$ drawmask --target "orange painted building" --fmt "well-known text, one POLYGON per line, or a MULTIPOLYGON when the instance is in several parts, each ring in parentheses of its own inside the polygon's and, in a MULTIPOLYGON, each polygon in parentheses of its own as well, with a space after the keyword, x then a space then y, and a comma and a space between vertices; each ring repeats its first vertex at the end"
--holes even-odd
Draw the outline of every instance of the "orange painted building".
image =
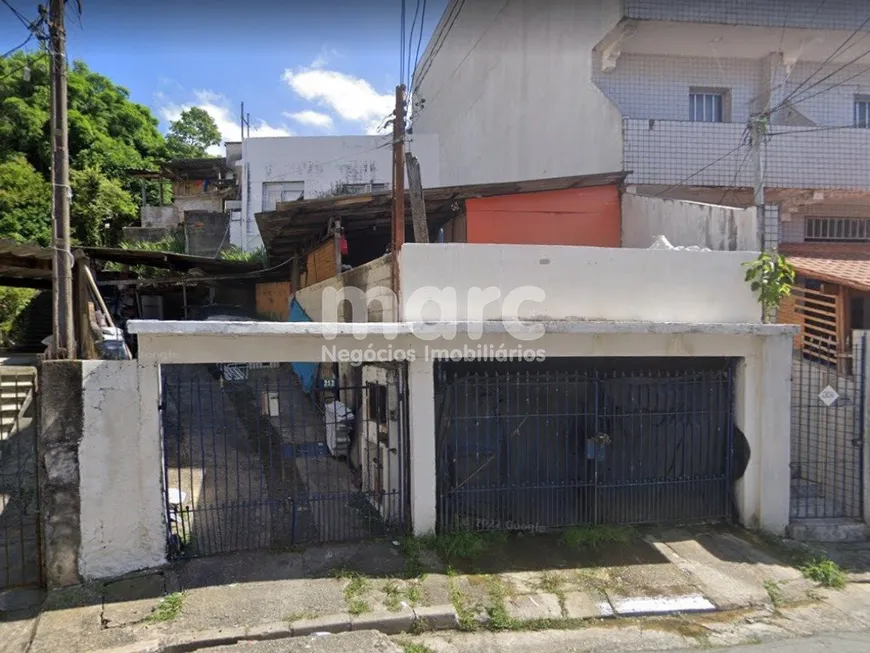
POLYGON ((619 247, 621 239, 621 212, 619 188, 615 185, 611 185, 467 199, 466 204, 466 242, 484 244, 528 244, 619 247))

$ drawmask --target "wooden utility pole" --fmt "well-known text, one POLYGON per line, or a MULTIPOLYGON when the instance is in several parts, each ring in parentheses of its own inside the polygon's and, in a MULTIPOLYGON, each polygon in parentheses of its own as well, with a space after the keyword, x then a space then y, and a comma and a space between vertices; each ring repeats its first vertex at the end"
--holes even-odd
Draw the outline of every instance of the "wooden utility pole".
POLYGON ((429 237, 425 203, 419 162, 413 153, 405 153, 405 158, 407 166, 408 183, 413 224, 415 240, 418 243, 429 243, 429 237))
POLYGON ((399 275, 399 253, 404 242, 405 224, 404 142, 405 134, 405 86, 401 84, 396 87, 395 106, 393 125, 393 193, 392 250, 392 265, 393 287, 397 302, 396 309, 396 320, 401 322, 401 309, 399 275))
POLYGON ((64 10, 65 0, 50 0, 49 25, 51 68, 51 109, 53 202, 52 207, 54 256, 52 270, 53 314, 53 359, 73 359, 76 355, 74 332, 72 290, 72 273, 73 259, 70 249, 70 210, 71 190, 69 182, 66 41, 64 21, 64 10))

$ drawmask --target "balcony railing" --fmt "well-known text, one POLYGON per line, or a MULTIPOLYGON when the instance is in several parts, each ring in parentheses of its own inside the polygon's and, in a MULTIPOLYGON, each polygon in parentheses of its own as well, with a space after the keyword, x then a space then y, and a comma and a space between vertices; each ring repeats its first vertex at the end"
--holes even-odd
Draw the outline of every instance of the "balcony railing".
MULTIPOLYGON (((624 168, 633 172, 627 182, 634 184, 750 187, 754 185, 754 167, 745 125, 737 123, 708 123, 625 118, 623 131, 624 168)), ((765 150, 765 184, 771 188, 870 190, 870 166, 866 165, 867 153, 870 149, 870 129, 859 128, 787 127, 772 125, 765 150)))
POLYGON ((820 12, 818 0, 766 0, 762 2, 725 2, 718 0, 623 0, 624 15, 628 18, 646 20, 706 23, 768 27, 780 29, 785 25, 791 28, 838 30, 861 30, 866 16, 866 9, 860 3, 847 0, 833 0, 826 3, 824 9, 820 12))

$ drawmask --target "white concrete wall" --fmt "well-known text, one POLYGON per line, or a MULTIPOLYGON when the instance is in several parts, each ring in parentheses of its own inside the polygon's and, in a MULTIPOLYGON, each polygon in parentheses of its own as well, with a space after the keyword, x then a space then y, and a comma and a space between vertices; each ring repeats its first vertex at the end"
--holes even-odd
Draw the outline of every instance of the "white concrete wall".
POLYGON ((140 399, 149 398, 154 404, 148 404, 149 411, 156 413, 158 397, 140 389, 137 361, 83 361, 83 436, 79 449, 81 517, 81 547, 79 557, 80 574, 86 579, 107 578, 137 570, 161 565, 165 560, 166 539, 164 502, 161 491, 162 473, 162 454, 159 428, 140 431, 140 424, 155 427, 158 419, 152 414, 151 420, 142 421, 140 399))
POLYGON ((622 197, 622 246, 626 248, 648 248, 658 235, 664 235, 674 246, 697 246, 719 251, 759 251, 756 224, 756 208, 743 209, 679 200, 674 200, 624 193, 622 197))
MULTIPOLYGON (((783 534, 789 519, 789 448, 792 327, 777 325, 728 325, 576 322, 551 324, 533 346, 544 350, 547 357, 582 356, 656 357, 663 356, 733 357, 741 359, 735 390, 735 422, 747 439, 751 454, 745 473, 737 486, 738 511, 742 524, 783 534)), ((217 323, 132 321, 130 331, 139 334, 140 388, 146 377, 156 391, 159 360, 170 360, 177 363, 228 362, 317 361, 324 360, 323 326, 270 323, 222 325, 217 323)), ((431 358, 419 355, 409 363, 409 400, 412 517, 415 533, 422 534, 434 529, 436 512, 435 480, 436 464, 433 362, 431 358)), ((481 334, 463 330, 452 335, 447 325, 437 325, 415 336, 409 324, 388 339, 377 327, 358 338, 352 325, 347 325, 328 345, 356 350, 425 351, 425 347, 509 347, 517 345, 501 324, 488 324, 481 334), (440 342, 427 336, 442 334, 440 342)), ((144 437, 156 443, 159 439, 157 400, 152 401, 142 396, 140 414, 144 437)), ((159 465, 159 448, 151 447, 143 464, 159 465)), ((152 483, 150 501, 160 488, 152 483)))
POLYGON ((616 25, 620 17, 620 3, 609 0, 542 3, 538 0, 503 0, 459 3, 453 0, 421 59, 415 83, 413 124, 415 132, 439 134, 442 185, 508 181, 621 170, 621 128, 619 111, 591 80, 592 48, 616 25))
POLYGON ((628 321, 728 323, 757 322, 760 318, 760 305, 745 280, 744 262, 753 260, 757 254, 749 252, 701 252, 557 246, 451 244, 436 245, 405 244, 400 261, 400 286, 404 319, 409 321, 450 320, 521 320, 564 319, 628 321), (426 300, 444 297, 445 307, 455 306, 454 314, 439 314, 438 308, 426 300), (497 288, 498 296, 482 295, 478 289, 497 288), (538 288, 538 296, 530 294, 529 287, 538 288), (517 305, 517 301, 526 297, 530 300, 517 305))
MULTIPOLYGON (((395 305, 392 282, 391 255, 386 255, 331 278, 299 290, 295 294, 296 299, 313 321, 330 321, 328 311, 334 307, 327 307, 327 315, 324 315, 324 297, 330 302, 336 293, 345 288, 355 288, 367 293, 368 302, 365 309, 355 314, 349 302, 342 302, 333 309, 337 312, 333 317, 340 321, 375 322, 390 322, 395 320, 395 305)), ((349 291, 348 299, 353 297, 352 291, 349 291)))
MULTIPOLYGON (((247 139, 243 142, 242 179, 242 214, 244 243, 232 243, 252 250, 262 245, 254 215, 263 209, 263 184, 267 182, 302 182, 305 199, 313 199, 329 192, 335 185, 344 183, 361 184, 374 183, 392 185, 392 153, 388 136, 352 136, 276 137, 247 139)), ((408 150, 414 153, 420 162, 423 187, 435 187, 440 185, 438 137, 417 130, 408 140, 408 150)))

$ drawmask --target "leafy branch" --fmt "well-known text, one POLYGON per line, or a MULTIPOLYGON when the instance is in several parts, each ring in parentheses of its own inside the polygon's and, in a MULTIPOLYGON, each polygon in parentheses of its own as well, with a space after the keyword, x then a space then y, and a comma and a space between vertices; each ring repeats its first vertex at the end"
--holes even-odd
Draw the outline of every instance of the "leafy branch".
POLYGON ((758 298, 763 308, 763 315, 766 322, 774 314, 782 299, 790 295, 796 276, 795 269, 784 256, 768 252, 761 252, 756 260, 744 264, 747 268, 745 279, 750 285, 752 291, 758 294, 758 298))

